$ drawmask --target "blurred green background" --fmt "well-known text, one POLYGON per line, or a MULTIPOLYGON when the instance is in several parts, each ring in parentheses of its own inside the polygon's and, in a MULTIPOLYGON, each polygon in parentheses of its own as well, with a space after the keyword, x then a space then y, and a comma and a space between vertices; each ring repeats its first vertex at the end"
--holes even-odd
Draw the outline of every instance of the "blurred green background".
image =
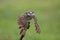
POLYGON ((0 40, 19 40, 20 35, 19 34, 20 31, 17 24, 17 20, 19 15, 27 11, 28 10, 32 9, 32 11, 33 9, 38 20, 39 25, 41 30, 41 33, 40 34, 36 33, 34 25, 34 23, 31 19, 31 24, 29 25, 31 25, 30 29, 28 29, 26 34, 23 40, 60 40, 60 0, 0 0, 0 40))

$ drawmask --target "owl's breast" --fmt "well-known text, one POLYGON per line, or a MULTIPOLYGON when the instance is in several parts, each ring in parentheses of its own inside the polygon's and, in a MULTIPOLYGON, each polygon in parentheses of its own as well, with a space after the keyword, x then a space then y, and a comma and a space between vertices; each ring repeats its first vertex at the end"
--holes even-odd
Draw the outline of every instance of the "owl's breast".
POLYGON ((25 17, 28 19, 26 20, 31 20, 33 18, 29 16, 25 17))

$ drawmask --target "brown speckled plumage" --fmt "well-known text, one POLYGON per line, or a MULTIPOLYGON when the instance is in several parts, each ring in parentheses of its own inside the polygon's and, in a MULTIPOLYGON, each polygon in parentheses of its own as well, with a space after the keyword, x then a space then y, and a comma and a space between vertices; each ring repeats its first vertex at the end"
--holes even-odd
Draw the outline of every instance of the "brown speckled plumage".
MULTIPOLYGON (((37 24, 37 20, 35 16, 36 15, 30 16, 33 14, 29 15, 28 16, 28 12, 24 13, 24 14, 19 16, 18 21, 19 29, 21 29, 20 35, 21 34, 20 40, 22 40, 25 35, 25 34, 27 30, 28 28, 29 30, 30 25, 30 21, 28 20, 34 19, 34 23, 36 28, 36 32, 39 33, 40 33, 40 29, 38 23, 37 24)), ((30 13, 31 13, 31 12, 30 11, 30 13)), ((32 13, 33 13, 33 12, 32 11, 32 13)))

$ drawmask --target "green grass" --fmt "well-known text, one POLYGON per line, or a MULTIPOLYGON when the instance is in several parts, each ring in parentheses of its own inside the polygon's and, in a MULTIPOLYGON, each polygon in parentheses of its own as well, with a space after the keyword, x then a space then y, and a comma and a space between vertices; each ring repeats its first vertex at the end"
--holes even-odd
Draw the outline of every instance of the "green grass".
POLYGON ((28 32, 27 30, 25 37, 24 36, 24 40, 60 40, 60 0, 0 0, 0 40, 19 40, 20 35, 19 34, 20 31, 17 24, 17 20, 19 15, 25 12, 30 9, 34 10, 36 16, 38 20, 39 25, 41 30, 41 33, 40 34, 36 33, 34 25, 34 23, 31 19, 31 25, 30 23, 31 26, 29 30, 28 28, 28 32))

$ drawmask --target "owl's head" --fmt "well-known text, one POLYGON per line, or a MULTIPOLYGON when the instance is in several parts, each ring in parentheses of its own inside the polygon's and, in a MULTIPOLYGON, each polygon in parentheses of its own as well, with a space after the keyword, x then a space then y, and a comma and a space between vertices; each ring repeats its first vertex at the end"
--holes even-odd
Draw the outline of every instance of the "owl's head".
POLYGON ((30 10, 28 12, 27 10, 27 15, 30 16, 34 16, 34 14, 35 16, 34 11, 30 10))

